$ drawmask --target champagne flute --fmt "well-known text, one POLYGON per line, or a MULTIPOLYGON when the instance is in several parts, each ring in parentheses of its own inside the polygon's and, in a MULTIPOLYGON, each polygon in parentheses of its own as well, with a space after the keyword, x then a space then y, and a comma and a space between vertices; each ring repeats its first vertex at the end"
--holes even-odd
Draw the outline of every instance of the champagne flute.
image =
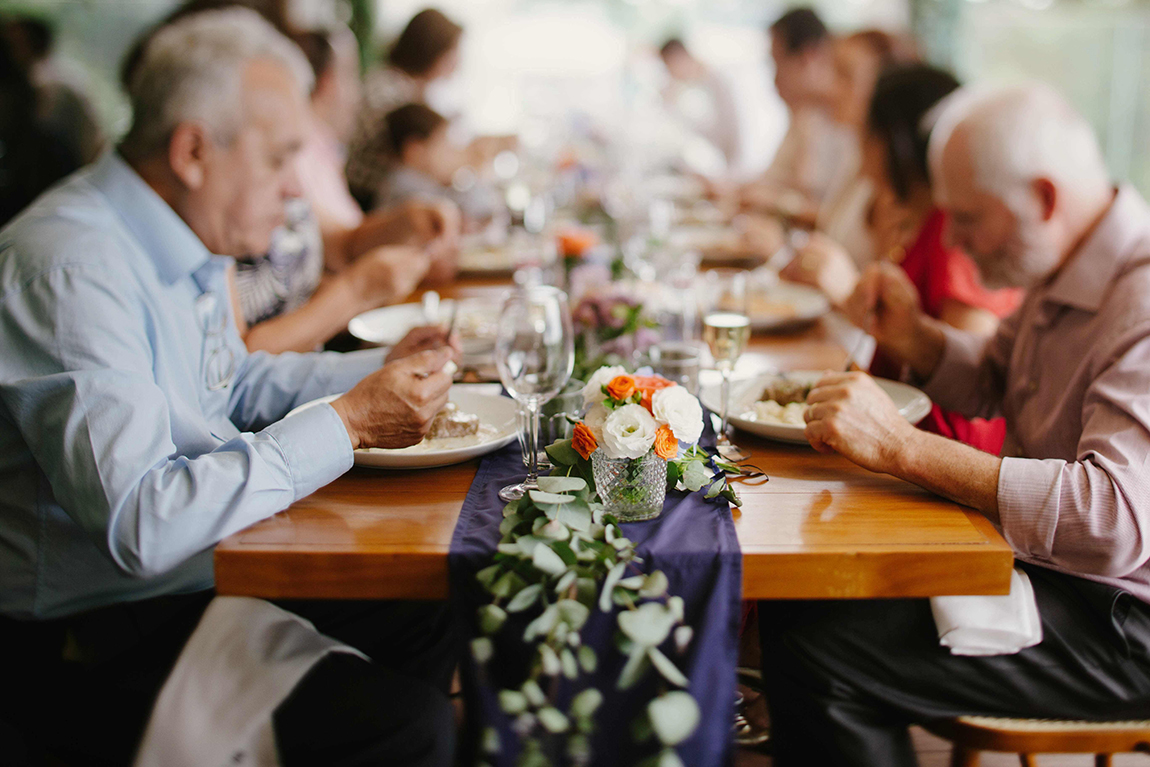
POLYGON ((743 270, 725 269, 716 269, 707 272, 703 314, 703 340, 708 345, 717 368, 722 375, 721 394, 721 428, 717 438, 717 447, 721 456, 727 460, 736 462, 748 459, 750 455, 731 442, 728 435, 729 421, 730 380, 735 364, 746 348, 750 335, 750 323, 747 310, 747 272, 743 270))
POLYGON ((570 377, 574 363, 574 333, 566 295, 563 291, 547 286, 533 286, 518 290, 506 300, 499 319, 495 351, 495 360, 502 383, 511 396, 527 410, 527 440, 529 460, 529 474, 522 483, 505 487, 498 493, 504 501, 519 500, 528 490, 537 489, 540 408, 563 389, 570 377))

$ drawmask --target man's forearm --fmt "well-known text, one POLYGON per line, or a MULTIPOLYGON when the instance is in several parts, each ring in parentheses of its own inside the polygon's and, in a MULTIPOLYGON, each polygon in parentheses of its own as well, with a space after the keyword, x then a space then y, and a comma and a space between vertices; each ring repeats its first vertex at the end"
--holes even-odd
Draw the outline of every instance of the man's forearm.
POLYGON ((998 480, 1001 462, 999 457, 947 438, 915 429, 915 435, 900 454, 892 473, 899 477, 959 503, 979 510, 993 522, 998 523, 998 480))

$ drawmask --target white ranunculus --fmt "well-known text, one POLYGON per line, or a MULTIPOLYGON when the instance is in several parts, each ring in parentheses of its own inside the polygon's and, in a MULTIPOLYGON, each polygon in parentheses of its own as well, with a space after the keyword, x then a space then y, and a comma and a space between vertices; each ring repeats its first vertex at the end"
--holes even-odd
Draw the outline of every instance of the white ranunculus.
POLYGON ((618 408, 610 413, 603 426, 603 438, 599 445, 607 457, 615 459, 625 458, 634 459, 642 457, 652 448, 658 426, 649 412, 642 405, 630 404, 618 408))
POLYGON ((659 423, 668 425, 679 442, 692 443, 697 442, 703 429, 703 414, 701 406, 697 398, 689 393, 684 387, 677 385, 653 392, 652 401, 652 409, 655 420, 659 423))
POLYGON ((595 404, 590 407, 583 419, 583 423, 591 430, 595 437, 597 443, 602 444, 603 440, 603 428, 606 421, 611 412, 603 404, 595 404))
POLYGON ((585 404, 602 403, 606 398, 602 391, 602 387, 618 376, 628 374, 623 366, 610 366, 602 367, 593 373, 582 391, 585 404))

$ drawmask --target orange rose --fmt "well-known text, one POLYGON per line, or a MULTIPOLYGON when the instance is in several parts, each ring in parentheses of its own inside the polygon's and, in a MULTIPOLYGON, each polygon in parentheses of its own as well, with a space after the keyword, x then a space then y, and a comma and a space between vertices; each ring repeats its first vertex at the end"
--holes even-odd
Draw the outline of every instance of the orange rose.
POLYGON ((572 446, 585 460, 589 460, 592 453, 598 448, 597 441, 591 429, 582 423, 577 423, 574 428, 572 446))
POLYGON ((558 233, 558 244, 561 255, 566 258, 580 258, 590 249, 598 243, 598 238, 594 232, 586 229, 570 228, 558 233))
POLYGON ((622 401, 631 397, 636 392, 636 381, 631 375, 619 375, 612 379, 606 386, 608 396, 614 399, 622 401))
POLYGON ((655 438, 653 445, 654 452, 661 458, 668 461, 673 459, 677 456, 679 444, 672 431, 668 425, 665 424, 656 431, 655 438))
POLYGON ((661 376, 655 375, 650 376, 638 376, 634 377, 635 386, 642 394, 641 404, 650 412, 652 411, 652 399, 654 392, 675 385, 675 383, 661 376))

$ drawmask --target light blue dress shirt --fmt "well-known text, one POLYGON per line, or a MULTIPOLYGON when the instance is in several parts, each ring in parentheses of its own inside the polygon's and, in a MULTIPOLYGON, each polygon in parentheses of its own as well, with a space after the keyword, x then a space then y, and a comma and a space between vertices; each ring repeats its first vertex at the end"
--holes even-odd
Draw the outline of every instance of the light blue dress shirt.
POLYGON ((182 219, 114 152, 46 194, 0 232, 0 613, 16 617, 49 618, 149 596, 207 589, 213 585, 212 546, 221 539, 283 509, 344 473, 353 463, 350 441, 339 416, 327 405, 284 418, 292 407, 320 396, 345 391, 383 362, 379 351, 350 354, 248 354, 236 330, 225 276, 230 259, 211 255, 182 219))

